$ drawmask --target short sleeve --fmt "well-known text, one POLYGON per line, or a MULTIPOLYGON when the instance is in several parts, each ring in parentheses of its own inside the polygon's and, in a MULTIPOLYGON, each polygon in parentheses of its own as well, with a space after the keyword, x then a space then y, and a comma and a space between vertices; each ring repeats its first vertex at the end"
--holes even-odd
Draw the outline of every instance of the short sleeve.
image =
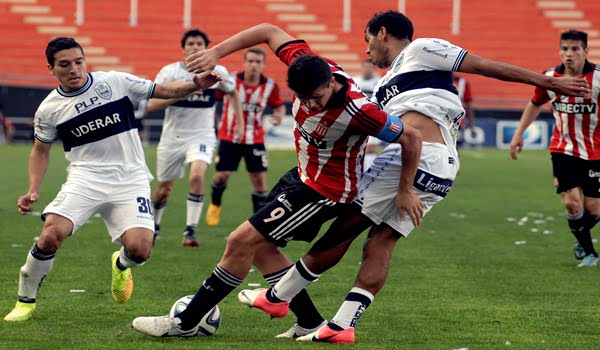
POLYGON ((274 85, 270 95, 268 99, 268 103, 271 107, 276 108, 280 107, 284 102, 280 95, 278 83, 274 83, 274 85))
POLYGON ((40 141, 44 143, 52 143, 57 137, 58 132, 55 124, 51 121, 46 113, 39 109, 38 110, 35 115, 34 120, 34 137, 40 141))
POLYGON ((276 54, 279 59, 284 63, 289 66, 297 57, 305 55, 316 55, 304 40, 295 40, 286 43, 282 45, 276 50, 276 54))
POLYGON ((540 106, 546 103, 551 100, 550 96, 548 94, 547 90, 539 87, 536 87, 534 91, 534 95, 532 99, 531 100, 532 103, 538 106, 540 106))
POLYGON ((230 75, 226 68, 222 66, 216 66, 214 70, 214 72, 218 73, 222 78, 223 80, 217 84, 217 89, 222 91, 226 93, 230 93, 234 91, 236 86, 236 80, 235 75, 230 75))
MULTIPOLYGON (((349 110, 357 110, 353 117, 358 123, 361 130, 365 133, 371 136, 375 136, 383 129, 386 124, 387 120, 387 113, 380 109, 374 104, 365 100, 360 109, 356 108, 356 106, 349 106, 349 110)), ((354 104, 353 100, 351 103, 349 104, 354 104)))
POLYGON ((140 102, 138 101, 146 100, 151 98, 154 92, 155 87, 155 83, 149 80, 140 78, 134 75, 128 73, 118 72, 112 72, 120 81, 124 88, 124 91, 127 96, 129 96, 133 103, 140 102))
POLYGON ((420 64, 432 70, 449 71, 458 72, 467 52, 467 51, 444 40, 440 39, 428 39, 422 38, 414 41, 409 45, 407 54, 409 54, 416 58, 420 64))

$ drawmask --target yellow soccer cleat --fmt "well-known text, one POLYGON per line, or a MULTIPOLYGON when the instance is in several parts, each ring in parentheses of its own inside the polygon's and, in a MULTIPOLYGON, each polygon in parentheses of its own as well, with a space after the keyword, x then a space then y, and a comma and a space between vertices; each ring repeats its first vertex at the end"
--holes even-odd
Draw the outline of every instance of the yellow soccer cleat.
POLYGON ((15 322, 25 321, 32 318, 35 309, 36 303, 25 303, 18 301, 17 302, 14 309, 7 315, 4 317, 4 321, 15 322))
POLYGON ((111 261, 112 263, 112 278, 111 289, 114 300, 118 303, 123 303, 127 302, 130 298, 132 294, 133 288, 133 284, 132 273, 130 267, 122 271, 116 265, 117 260, 120 255, 120 250, 113 253, 111 261))
POLYGON ((206 216, 206 222, 208 226, 217 226, 219 223, 220 219, 221 207, 213 204, 210 204, 207 211, 206 216))

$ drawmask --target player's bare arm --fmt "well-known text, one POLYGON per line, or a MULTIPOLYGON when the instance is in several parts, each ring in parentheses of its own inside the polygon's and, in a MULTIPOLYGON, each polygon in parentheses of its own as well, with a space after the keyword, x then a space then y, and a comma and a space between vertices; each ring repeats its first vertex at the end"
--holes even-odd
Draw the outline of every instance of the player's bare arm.
POLYGON ((237 89, 234 89, 232 92, 228 93, 231 99, 232 106, 234 110, 235 118, 235 126, 233 131, 234 135, 234 142, 238 142, 243 139, 243 134, 245 131, 245 125, 242 107, 241 100, 237 89))
POLYGON ((33 209, 32 205, 39 199, 38 191, 48 168, 51 145, 50 143, 44 143, 36 139, 29 158, 29 188, 27 193, 18 199, 18 210, 20 214, 24 215, 32 211, 33 209))
POLYGON ((148 101, 147 108, 148 112, 153 112, 164 109, 182 99, 178 98, 170 99, 165 99, 153 98, 148 101))
POLYGON ((587 97, 591 92, 590 86, 584 78, 563 77, 560 78, 548 76, 519 67, 502 62, 498 62, 479 57, 473 54, 469 53, 465 57, 458 71, 462 72, 481 75, 501 80, 522 83, 536 86, 550 90, 562 95, 581 97, 587 97))
POLYGON ((422 204, 414 192, 413 185, 415 178, 421 155, 422 141, 423 141, 421 133, 418 129, 404 123, 404 130, 402 134, 395 142, 402 145, 402 150, 401 154, 402 160, 402 167, 398 191, 395 203, 397 209, 402 220, 404 220, 407 213, 416 227, 420 226, 423 215, 423 208, 422 204))
POLYGON ((272 24, 264 23, 238 33, 210 49, 197 52, 191 55, 186 58, 186 65, 189 71, 199 72, 212 69, 214 68, 218 60, 229 55, 233 52, 261 44, 266 43, 274 53, 282 45, 288 42, 296 39, 280 28, 272 24))
POLYGON ((531 124, 539 115, 541 111, 541 106, 539 106, 530 101, 525 108, 520 120, 519 125, 511 141, 510 146, 510 154, 512 159, 517 160, 517 153, 521 153, 523 145, 523 135, 527 129, 531 124))
POLYGON ((195 92, 200 89, 204 89, 208 88, 222 80, 222 78, 217 72, 207 71, 194 76, 192 82, 173 82, 158 84, 157 83, 152 98, 167 99, 177 99, 185 97, 195 92))

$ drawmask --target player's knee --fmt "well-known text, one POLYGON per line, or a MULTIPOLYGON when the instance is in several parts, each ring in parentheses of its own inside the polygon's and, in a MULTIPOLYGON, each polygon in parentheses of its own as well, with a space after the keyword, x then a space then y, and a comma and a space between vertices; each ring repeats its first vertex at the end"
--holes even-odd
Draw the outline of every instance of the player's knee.
POLYGON ((169 182, 165 182, 167 183, 160 183, 158 188, 156 192, 157 193, 157 197, 159 197, 159 202, 165 200, 170 196, 173 191, 173 184, 169 182))
POLYGON ((566 211, 570 214, 575 214, 580 213, 583 209, 581 204, 579 201, 565 198, 564 203, 566 211))
POLYGON ((226 184, 229 179, 230 175, 231 177, 231 172, 221 171, 216 173, 215 174, 213 178, 213 184, 218 185, 222 185, 226 184))
POLYGON ((260 243, 264 242, 264 238, 248 223, 244 223, 230 234, 228 238, 226 251, 225 254, 231 257, 248 255, 254 252, 260 243))
POLYGON ((125 248, 127 256, 138 265, 142 265, 149 258, 151 250, 152 245, 145 242, 137 242, 133 244, 130 244, 125 248))
POLYGON ((68 232, 64 232, 64 228, 57 224, 49 223, 44 226, 44 227, 37 243, 37 246, 44 251, 51 252, 55 252, 61 245, 64 240, 69 234, 68 232))
POLYGON ((204 175, 198 174, 193 174, 195 175, 190 175, 190 183, 192 186, 196 186, 202 188, 204 188, 204 175))

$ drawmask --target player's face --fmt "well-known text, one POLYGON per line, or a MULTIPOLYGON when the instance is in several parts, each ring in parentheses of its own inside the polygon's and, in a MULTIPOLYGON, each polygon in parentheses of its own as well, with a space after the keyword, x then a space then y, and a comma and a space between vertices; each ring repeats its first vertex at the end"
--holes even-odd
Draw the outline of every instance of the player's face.
POLYGON ((311 93, 307 95, 301 95, 296 93, 297 97, 300 101, 309 111, 317 113, 323 111, 325 107, 328 102, 331 98, 334 92, 334 79, 333 76, 330 83, 323 85, 315 90, 311 93))
POLYGON ((382 41, 376 35, 372 35, 367 29, 365 35, 365 40, 367 43, 367 48, 366 52, 369 56, 371 60, 374 64, 380 68, 384 69, 389 66, 389 61, 386 56, 384 47, 382 41))
POLYGON ((579 40, 562 40, 560 43, 560 56, 563 63, 566 67, 571 68, 575 68, 582 67, 585 61, 587 54, 588 50, 583 48, 583 43, 579 40))
POLYGON ((185 44, 183 48, 183 53, 185 57, 187 57, 196 52, 206 49, 206 45, 204 39, 200 36, 194 36, 192 37, 188 37, 185 42, 185 44))
POLYGON ((51 74, 57 77, 63 90, 68 91, 74 91, 84 86, 87 81, 86 64, 82 50, 78 48, 69 49, 58 51, 54 56, 54 66, 47 65, 51 74))
POLYGON ((246 71, 253 75, 258 74, 256 75, 262 74, 265 66, 265 56, 251 52, 248 52, 245 57, 244 66, 246 71))

